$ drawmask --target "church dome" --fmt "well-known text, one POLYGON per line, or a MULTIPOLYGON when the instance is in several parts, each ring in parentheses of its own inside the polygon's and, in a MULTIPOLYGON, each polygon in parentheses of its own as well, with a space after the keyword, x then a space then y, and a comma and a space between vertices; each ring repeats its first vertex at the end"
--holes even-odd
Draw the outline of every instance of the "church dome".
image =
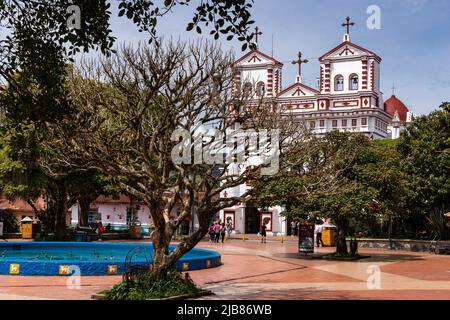
POLYGON ((392 95, 389 99, 385 101, 384 106, 385 111, 393 116, 397 113, 401 122, 406 122, 407 120, 407 115, 409 111, 409 110, 402 101, 398 99, 395 95, 392 95))

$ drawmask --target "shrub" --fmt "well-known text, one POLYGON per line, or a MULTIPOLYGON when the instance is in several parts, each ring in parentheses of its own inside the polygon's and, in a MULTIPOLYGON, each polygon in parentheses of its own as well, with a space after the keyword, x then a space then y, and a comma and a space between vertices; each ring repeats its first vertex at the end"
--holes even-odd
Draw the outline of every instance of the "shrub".
MULTIPOLYGON (((103 292, 108 300, 139 300, 164 298, 174 296, 199 293, 201 291, 193 282, 188 273, 183 275, 175 269, 170 269, 164 277, 154 281, 125 281, 115 286, 110 290, 103 292)), ((148 278, 152 278, 150 274, 148 278)))

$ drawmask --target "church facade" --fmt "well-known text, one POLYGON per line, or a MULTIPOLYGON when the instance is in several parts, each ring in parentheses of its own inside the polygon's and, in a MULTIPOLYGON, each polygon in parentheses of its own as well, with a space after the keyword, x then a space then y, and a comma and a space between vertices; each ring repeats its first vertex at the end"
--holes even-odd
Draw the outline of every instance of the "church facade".
MULTIPOLYGON (((320 64, 318 88, 313 88, 302 83, 301 66, 308 61, 302 59, 302 55, 299 51, 298 60, 291 63, 298 64, 299 71, 294 83, 286 88, 282 88, 282 79, 283 63, 257 49, 249 51, 235 62, 235 70, 234 85, 252 92, 254 99, 262 99, 271 100, 277 109, 295 116, 299 121, 303 121, 318 136, 334 130, 363 134, 373 139, 398 138, 406 123, 412 120, 412 115, 403 103, 394 96, 384 102, 380 84, 380 66, 382 59, 375 53, 351 41, 349 33, 350 22, 347 17, 347 30, 341 43, 322 55, 319 59, 320 64)), ((236 233, 258 233, 263 220, 269 223, 267 229, 269 235, 285 235, 289 233, 287 220, 279 214, 284 208, 276 207, 263 211, 243 204, 220 211, 219 218, 223 221, 231 220, 236 233)), ((252 186, 243 185, 233 188, 227 189, 222 196, 240 195, 252 186)))

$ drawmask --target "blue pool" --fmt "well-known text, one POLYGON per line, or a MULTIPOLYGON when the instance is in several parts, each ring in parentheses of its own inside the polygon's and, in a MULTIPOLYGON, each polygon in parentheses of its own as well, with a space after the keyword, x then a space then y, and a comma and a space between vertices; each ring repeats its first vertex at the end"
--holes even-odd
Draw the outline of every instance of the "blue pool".
MULTIPOLYGON (((0 274, 7 275, 60 275, 65 276, 74 274, 85 275, 110 275, 123 274, 128 265, 147 265, 152 262, 153 252, 153 244, 115 243, 49 242, 6 242, 0 244, 0 274)), ((194 248, 178 261, 176 266, 178 270, 185 271, 216 267, 221 264, 221 257, 219 253, 209 250, 194 248)), ((173 250, 173 245, 169 248, 173 250)))

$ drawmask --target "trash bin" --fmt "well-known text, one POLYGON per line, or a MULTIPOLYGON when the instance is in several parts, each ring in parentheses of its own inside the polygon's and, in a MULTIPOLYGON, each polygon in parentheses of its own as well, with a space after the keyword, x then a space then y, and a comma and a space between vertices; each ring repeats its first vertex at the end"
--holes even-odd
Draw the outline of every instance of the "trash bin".
POLYGON ((83 231, 78 231, 74 233, 75 238, 75 242, 88 242, 88 233, 83 231))
POLYGON ((329 227, 323 227, 322 235, 322 239, 325 247, 331 247, 335 246, 335 227, 331 227, 331 226, 329 227))
POLYGON ((33 220, 29 217, 25 217, 25 218, 21 220, 21 226, 22 238, 25 239, 32 239, 33 231, 33 220))
POLYGON ((40 221, 38 221, 32 225, 32 235, 34 240, 40 240, 41 238, 41 225, 40 221))

